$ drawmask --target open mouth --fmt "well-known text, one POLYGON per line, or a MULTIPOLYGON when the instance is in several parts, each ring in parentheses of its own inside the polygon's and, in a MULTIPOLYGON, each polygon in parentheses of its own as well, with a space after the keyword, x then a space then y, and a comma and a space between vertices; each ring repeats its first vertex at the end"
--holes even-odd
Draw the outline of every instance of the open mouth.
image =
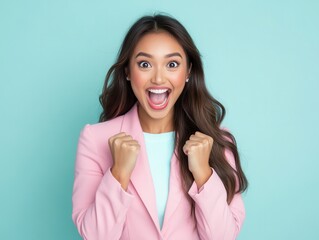
POLYGON ((167 106, 169 98, 169 93, 170 95, 171 90, 167 88, 163 88, 159 89, 155 88, 151 88, 147 90, 148 100, 150 107, 156 110, 160 110, 165 108, 167 106))

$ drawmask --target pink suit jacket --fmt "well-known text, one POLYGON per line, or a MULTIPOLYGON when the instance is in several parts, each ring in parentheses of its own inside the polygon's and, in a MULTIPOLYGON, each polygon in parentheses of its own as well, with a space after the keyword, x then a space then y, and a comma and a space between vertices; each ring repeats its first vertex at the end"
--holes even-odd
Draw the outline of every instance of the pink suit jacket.
MULTIPOLYGON (((169 191, 162 230, 160 228, 156 206, 155 192, 146 152, 143 134, 137 112, 137 104, 126 114, 109 121, 91 125, 86 125, 82 131, 79 139, 76 159, 74 184, 72 200, 73 204, 72 218, 79 232, 83 239, 94 240, 129 240, 155 240, 159 239, 172 240, 225 240, 235 239, 238 234, 245 217, 245 211, 242 199, 240 194, 236 194, 229 206, 226 201, 226 192, 222 182, 215 171, 203 187, 198 191, 195 181, 186 194, 181 187, 181 178, 179 172, 179 162, 174 154, 171 160, 169 191), (113 162, 107 139, 120 132, 125 132, 130 135, 140 143, 141 149, 127 191, 123 190, 110 171, 113 162), (195 201, 195 217, 191 215, 191 207, 187 198, 187 194, 195 201)), ((230 163, 234 163, 233 156, 227 149, 225 153, 230 163)))

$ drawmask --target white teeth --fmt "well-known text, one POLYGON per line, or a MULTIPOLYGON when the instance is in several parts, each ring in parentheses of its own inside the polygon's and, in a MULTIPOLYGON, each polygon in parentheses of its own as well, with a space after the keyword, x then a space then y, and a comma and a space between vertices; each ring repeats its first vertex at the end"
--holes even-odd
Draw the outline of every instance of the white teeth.
POLYGON ((156 94, 160 94, 164 93, 168 91, 168 89, 148 89, 148 91, 149 91, 156 94))

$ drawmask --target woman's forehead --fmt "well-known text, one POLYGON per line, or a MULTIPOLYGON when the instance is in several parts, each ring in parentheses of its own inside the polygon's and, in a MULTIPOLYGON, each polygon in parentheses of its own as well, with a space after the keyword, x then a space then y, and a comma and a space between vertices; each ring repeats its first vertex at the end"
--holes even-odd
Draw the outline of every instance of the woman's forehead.
POLYGON ((182 46, 180 44, 173 35, 165 31, 161 31, 157 32, 154 32, 145 34, 137 43, 133 51, 133 56, 131 57, 137 57, 141 52, 156 57, 166 57, 170 55, 176 55, 174 56, 181 55, 183 59, 184 58, 186 54, 185 53, 182 46))

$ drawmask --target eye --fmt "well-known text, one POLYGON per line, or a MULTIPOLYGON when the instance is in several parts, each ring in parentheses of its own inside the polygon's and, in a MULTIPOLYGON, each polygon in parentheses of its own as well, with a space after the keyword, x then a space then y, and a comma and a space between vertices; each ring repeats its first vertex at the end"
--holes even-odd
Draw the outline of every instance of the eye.
POLYGON ((142 68, 148 68, 152 66, 147 62, 145 61, 140 61, 142 62, 138 62, 139 67, 142 68))
POLYGON ((179 63, 175 61, 171 61, 173 62, 169 62, 167 66, 170 68, 175 68, 179 66, 179 63))

